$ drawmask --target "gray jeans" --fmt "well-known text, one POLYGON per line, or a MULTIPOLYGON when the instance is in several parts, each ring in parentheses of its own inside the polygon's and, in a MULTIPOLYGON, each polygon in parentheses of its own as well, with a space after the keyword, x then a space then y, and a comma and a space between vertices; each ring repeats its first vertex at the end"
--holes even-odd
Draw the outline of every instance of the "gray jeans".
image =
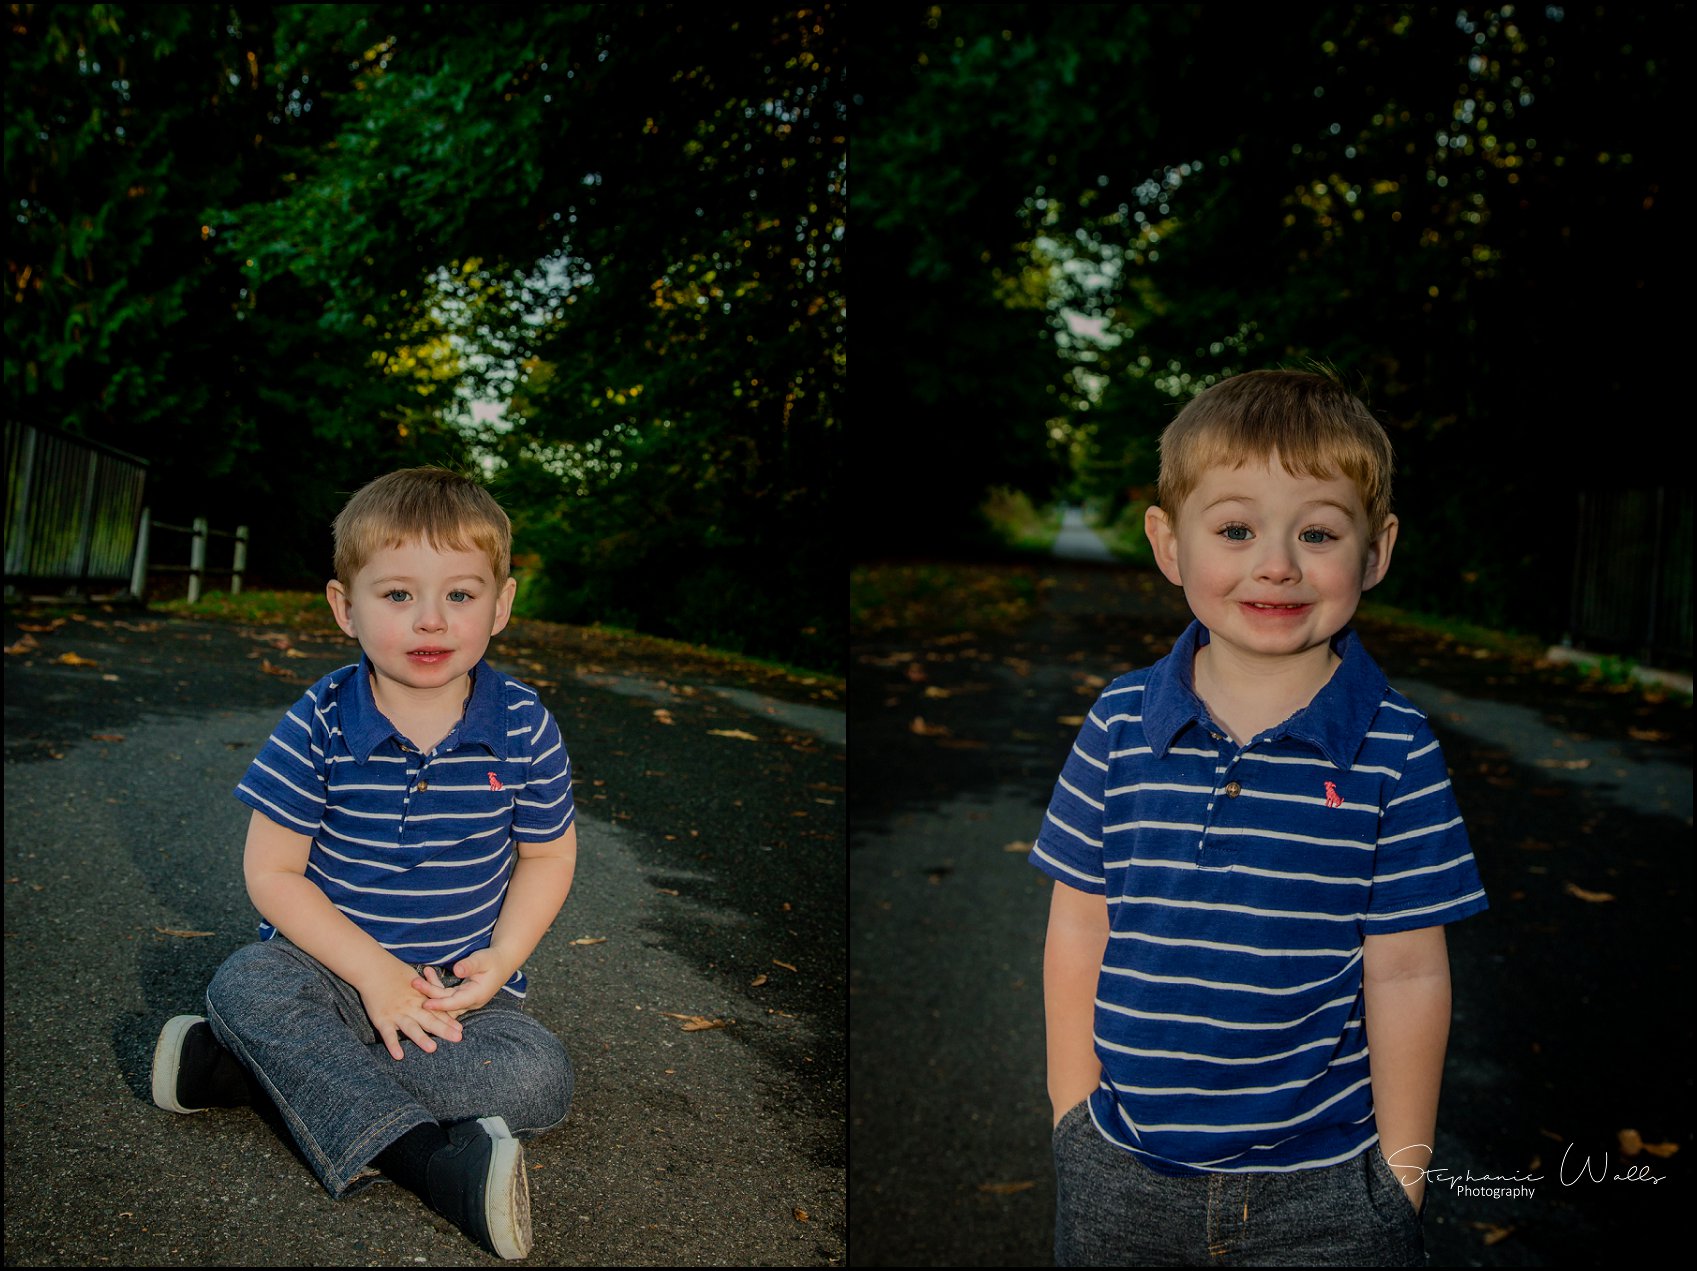
POLYGON ((1158 1173, 1103 1137, 1092 1122, 1086 1102, 1068 1112, 1054 1129, 1053 1148, 1057 1175, 1056 1266, 1425 1266, 1421 1220, 1377 1146, 1352 1160, 1329 1167, 1285 1173, 1217 1173, 1177 1176, 1158 1173))
POLYGON ((573 1071, 562 1043, 503 989, 485 1006, 460 1016, 462 1041, 438 1040, 436 1051, 427 1053, 402 1036, 403 1060, 392 1059, 367 1017, 357 990, 281 936, 236 950, 220 967, 207 992, 208 1020, 220 1042, 248 1067, 271 1097, 313 1171, 334 1198, 376 1176, 366 1168, 378 1154, 416 1126, 500 1115, 519 1138, 552 1129, 567 1118, 573 1086, 573 1071))

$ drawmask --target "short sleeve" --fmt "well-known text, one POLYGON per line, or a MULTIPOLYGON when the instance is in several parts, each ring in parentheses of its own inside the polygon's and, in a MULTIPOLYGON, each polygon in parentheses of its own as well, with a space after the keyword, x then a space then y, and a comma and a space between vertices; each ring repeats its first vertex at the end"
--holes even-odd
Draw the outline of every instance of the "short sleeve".
POLYGON ((576 818, 571 789, 571 768, 568 754, 553 715, 544 709, 539 727, 526 739, 532 754, 523 791, 515 798, 512 831, 514 840, 529 842, 550 842, 560 837, 576 818))
POLYGON ((323 746, 324 730, 318 706, 330 683, 327 679, 314 686, 285 715, 233 793, 237 798, 285 828, 311 837, 318 832, 325 807, 328 772, 323 746))
POLYGON ((1441 749, 1423 716, 1415 727, 1407 758, 1381 812, 1371 895, 1364 924, 1364 934, 1385 934, 1447 924, 1489 907, 1441 749))
POLYGON ((1039 834, 1028 858, 1031 864, 1058 881, 1090 894, 1106 894, 1106 878, 1103 863, 1104 788, 1108 769, 1110 723, 1115 714, 1110 704, 1111 690, 1098 699, 1081 728, 1057 782, 1039 834))

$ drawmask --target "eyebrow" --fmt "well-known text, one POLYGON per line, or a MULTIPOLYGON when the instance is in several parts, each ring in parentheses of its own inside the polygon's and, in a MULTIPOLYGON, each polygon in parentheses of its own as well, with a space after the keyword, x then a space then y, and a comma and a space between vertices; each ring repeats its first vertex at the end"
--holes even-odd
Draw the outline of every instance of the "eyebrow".
MULTIPOLYGON (((416 583, 417 580, 409 576, 386 576, 372 581, 371 585, 375 586, 390 583, 416 583)), ((480 582, 487 581, 487 576, 478 574, 460 574, 444 580, 450 583, 454 582, 469 581, 480 582)))
MULTIPOLYGON (((1335 500, 1327 499, 1315 499, 1302 504, 1298 510, 1303 511, 1319 507, 1329 507, 1341 512, 1347 517, 1352 517, 1356 514, 1353 509, 1335 500)), ((1235 502, 1253 505, 1256 501, 1248 495, 1228 494, 1209 502, 1202 510, 1206 512, 1221 504, 1235 502)))

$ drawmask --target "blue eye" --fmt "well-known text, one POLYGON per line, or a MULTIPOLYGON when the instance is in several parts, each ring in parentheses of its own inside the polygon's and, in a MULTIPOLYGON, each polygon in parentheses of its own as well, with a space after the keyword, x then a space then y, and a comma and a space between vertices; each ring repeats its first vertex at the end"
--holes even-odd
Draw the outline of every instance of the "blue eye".
POLYGON ((1241 524, 1231 524, 1222 528, 1219 532, 1227 541, 1238 542, 1248 541, 1251 536, 1249 528, 1241 524))
POLYGON ((1325 529, 1312 528, 1302 531, 1298 538, 1305 544, 1316 545, 1322 544, 1337 537, 1325 529))
POLYGON ((449 599, 461 603, 472 600, 472 596, 467 591, 457 589, 449 594, 449 599))
POLYGON ((384 598, 389 599, 398 603, 403 603, 411 598, 409 593, 401 589, 392 589, 385 594, 384 598))

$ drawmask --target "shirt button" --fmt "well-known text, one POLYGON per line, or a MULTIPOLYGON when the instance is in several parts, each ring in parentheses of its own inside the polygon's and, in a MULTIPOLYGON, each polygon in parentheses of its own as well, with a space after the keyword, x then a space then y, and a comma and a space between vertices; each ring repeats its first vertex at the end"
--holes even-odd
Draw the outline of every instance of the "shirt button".
POLYGON ((424 780, 420 780, 417 784, 417 789, 421 792, 428 790, 428 782, 424 780))
POLYGON ((1224 791, 1228 797, 1235 798, 1241 793, 1241 787, 1240 783, 1236 781, 1232 781, 1224 787, 1224 791))

